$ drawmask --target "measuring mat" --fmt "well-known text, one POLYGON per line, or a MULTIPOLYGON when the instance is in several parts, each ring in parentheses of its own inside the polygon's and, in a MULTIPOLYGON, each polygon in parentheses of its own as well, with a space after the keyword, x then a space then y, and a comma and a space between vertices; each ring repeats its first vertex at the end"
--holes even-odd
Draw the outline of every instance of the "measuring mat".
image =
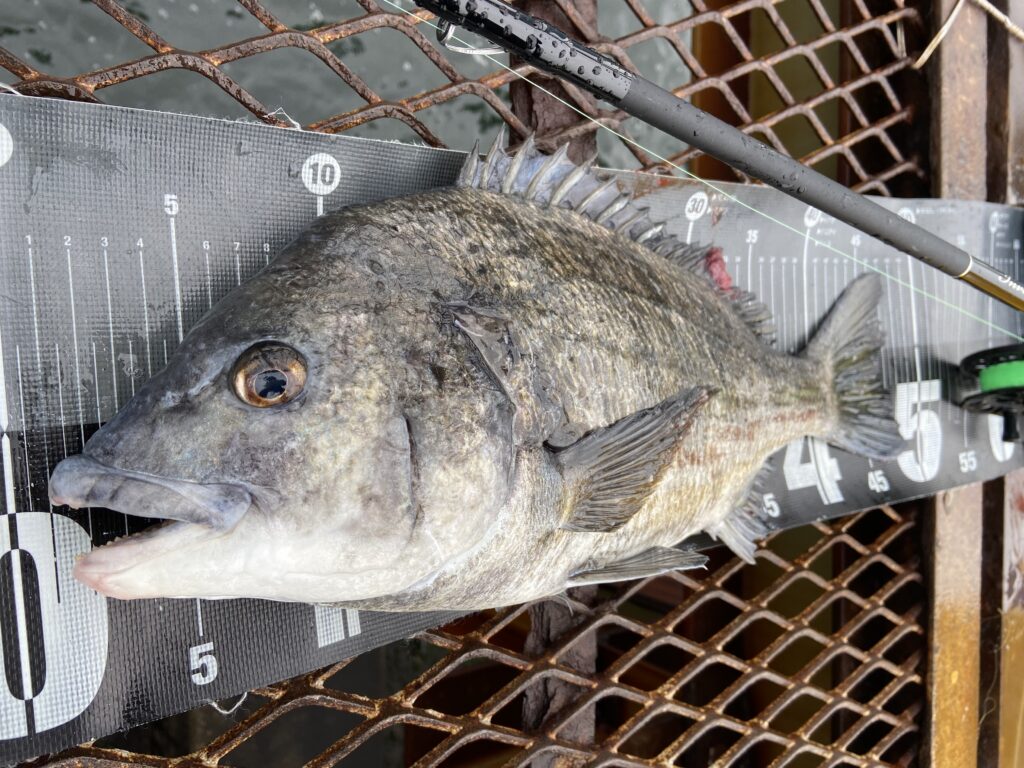
MULTIPOLYGON (((162 367, 183 336, 220 297, 266 265, 275 253, 326 210, 451 184, 463 161, 462 153, 208 119, 8 95, 0 96, 0 416, 3 519, 0 523, 0 762, 7 763, 65 747, 322 666, 442 623, 455 614, 388 614, 249 600, 107 600, 70 578, 76 555, 150 523, 100 509, 72 511, 48 505, 47 482, 51 469, 119 410, 146 379, 162 367)), ((755 292, 775 313, 780 348, 797 351, 846 284, 872 266, 890 275, 881 319, 890 336, 884 372, 907 448, 894 463, 870 462, 812 440, 798 440, 777 456, 764 496, 764 516, 779 526, 796 525, 995 476, 1024 464, 1024 449, 1002 441, 1001 417, 966 414, 950 403, 960 398, 959 360, 971 352, 1016 341, 1023 324, 1015 311, 771 189, 721 184, 718 192, 691 181, 623 174, 622 185, 635 184, 657 217, 681 238, 721 246, 735 282, 755 292)), ((949 201, 880 199, 880 203, 1020 279, 1024 213, 1004 206, 949 201)))

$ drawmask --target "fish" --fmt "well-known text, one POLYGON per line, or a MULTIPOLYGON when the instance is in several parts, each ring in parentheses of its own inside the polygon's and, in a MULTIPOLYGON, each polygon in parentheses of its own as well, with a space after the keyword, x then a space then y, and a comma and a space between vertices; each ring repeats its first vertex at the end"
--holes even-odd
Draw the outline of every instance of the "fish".
POLYGON ((387 611, 472 610, 522 603, 584 585, 633 579, 701 566, 706 556, 675 545, 703 531, 750 563, 766 530, 760 488, 771 455, 795 439, 812 435, 850 452, 883 461, 904 447, 880 373, 883 336, 877 310, 883 291, 877 275, 862 276, 847 286, 799 355, 774 348, 771 314, 754 296, 731 283, 720 247, 685 243, 592 161, 576 165, 563 149, 543 155, 530 140, 512 154, 500 138, 483 158, 474 147, 453 186, 340 209, 318 218, 260 272, 223 298, 188 333, 167 363, 77 454, 60 461, 49 481, 53 505, 100 507, 164 522, 87 552, 74 566, 74 577, 110 598, 261 598, 387 611))

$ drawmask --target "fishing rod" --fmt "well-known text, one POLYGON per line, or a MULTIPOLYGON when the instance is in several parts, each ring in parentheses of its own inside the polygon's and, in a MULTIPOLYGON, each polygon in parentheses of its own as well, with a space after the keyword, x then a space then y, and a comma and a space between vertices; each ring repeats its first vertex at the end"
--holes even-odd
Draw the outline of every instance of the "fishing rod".
POLYGON ((642 77, 623 68, 618 62, 572 39, 555 26, 520 11, 499 0, 413 0, 416 4, 440 17, 439 39, 446 41, 455 25, 480 35, 507 52, 548 73, 572 82, 600 99, 759 180, 870 235, 1016 309, 1024 311, 1024 287, 1004 273, 928 231, 770 147, 642 77))

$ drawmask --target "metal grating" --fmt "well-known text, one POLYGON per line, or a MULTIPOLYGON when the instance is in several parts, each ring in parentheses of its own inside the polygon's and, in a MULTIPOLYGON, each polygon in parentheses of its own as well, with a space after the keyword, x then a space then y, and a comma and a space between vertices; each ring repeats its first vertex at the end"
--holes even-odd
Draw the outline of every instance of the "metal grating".
MULTIPOLYGON (((381 656, 384 668, 399 659, 419 659, 423 669, 397 691, 382 695, 360 690, 349 670, 372 654, 255 692, 247 712, 226 718, 208 710, 204 719, 219 723, 218 732, 188 754, 161 757, 123 752, 115 747, 140 748, 131 733, 74 749, 55 765, 106 766, 105 760, 143 766, 377 765, 414 764, 421 766, 532 765, 646 766, 659 765, 867 766, 916 765, 923 707, 924 606, 917 505, 907 504, 775 534, 751 567, 717 550, 708 569, 576 592, 543 621, 563 625, 547 647, 537 647, 538 605, 475 614, 381 656), (335 716, 319 724, 320 736, 300 728, 316 714, 335 716), (312 739, 305 752, 294 749, 301 733, 312 739)), ((160 753, 167 745, 151 744, 149 751, 160 753)))
MULTIPOLYGON (((577 34, 600 50, 765 141, 864 192, 888 195, 921 191, 925 161, 912 148, 922 145, 911 132, 914 107, 907 95, 923 96, 923 81, 909 66, 920 45, 922 21, 917 10, 901 0, 789 0, 695 1, 642 0, 552 0, 577 34)), ((519 77, 485 60, 439 50, 423 10, 406 16, 383 1, 349 0, 343 7, 364 14, 327 24, 315 3, 302 21, 285 3, 277 16, 267 7, 281 3, 240 0, 225 13, 254 36, 202 50, 190 49, 188 39, 166 39, 157 31, 168 10, 140 0, 94 0, 89 14, 104 12, 120 26, 117 33, 107 23, 102 32, 131 37, 132 52, 144 45, 150 54, 84 72, 57 76, 45 70, 55 54, 46 47, 46 29, 14 25, 0 28, 0 69, 9 72, 12 87, 24 94, 103 101, 122 84, 174 70, 202 76, 256 118, 279 126, 289 124, 276 108, 286 90, 319 90, 325 104, 333 103, 323 66, 352 93, 343 111, 301 120, 309 130, 336 132, 367 129, 375 121, 403 125, 365 134, 385 138, 418 138, 434 146, 452 145, 452 105, 463 99, 460 115, 487 130, 503 121, 521 138, 531 130, 509 105, 506 91, 519 77), (440 84, 396 97, 402 82, 383 87, 375 73, 355 70, 363 50, 396 41, 379 35, 384 29, 397 31, 419 50, 393 65, 426 71, 440 84), (288 62, 296 72, 292 82, 261 98, 269 70, 280 66, 279 53, 288 48, 308 55, 288 62)), ((693 162, 697 156, 620 112, 602 108, 572 85, 559 90, 577 109, 681 164, 693 162)), ((602 160, 610 166, 656 168, 659 163, 644 150, 601 132, 602 160)), ((541 133, 542 147, 594 134, 598 127, 580 117, 541 133)), ((224 3, 173 9, 175 15, 210 13, 190 30, 224 23, 224 3)), ((698 170, 717 177, 747 180, 719 163, 698 170)), ((97 23, 86 11, 74 7, 62 13, 82 16, 79 27, 97 23)), ((515 72, 541 80, 530 66, 519 65, 515 72)), ((137 90, 131 93, 148 106, 162 106, 137 90)), ((396 0, 409 9, 412 0, 396 0)))

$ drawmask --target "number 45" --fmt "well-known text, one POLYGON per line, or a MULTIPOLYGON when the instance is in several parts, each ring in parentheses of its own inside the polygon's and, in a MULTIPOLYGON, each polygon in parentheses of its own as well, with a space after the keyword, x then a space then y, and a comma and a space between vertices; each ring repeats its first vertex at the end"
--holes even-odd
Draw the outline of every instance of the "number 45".
POLYGON ((869 472, 868 477, 868 486, 870 490, 876 493, 884 493, 890 491, 890 484, 888 479, 881 469, 877 469, 869 472))

